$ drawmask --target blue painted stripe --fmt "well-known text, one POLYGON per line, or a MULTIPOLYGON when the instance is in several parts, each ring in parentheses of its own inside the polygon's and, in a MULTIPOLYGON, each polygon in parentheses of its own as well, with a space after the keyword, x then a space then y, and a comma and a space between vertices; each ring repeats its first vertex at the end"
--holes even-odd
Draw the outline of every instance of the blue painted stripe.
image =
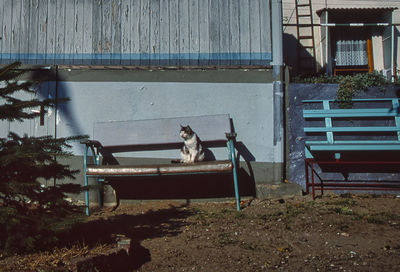
POLYGON ((170 65, 176 65, 183 62, 186 63, 197 63, 205 65, 208 63, 219 64, 227 64, 231 63, 240 64, 249 64, 270 65, 272 58, 272 54, 267 52, 263 53, 157 53, 153 54, 143 53, 75 53, 68 54, 60 53, 0 53, 0 63, 8 63, 19 60, 24 63, 38 63, 61 64, 66 63, 70 64, 75 63, 98 64, 104 64, 105 62, 122 63, 141 64, 144 62, 147 64, 152 63, 159 63, 161 61, 170 65))

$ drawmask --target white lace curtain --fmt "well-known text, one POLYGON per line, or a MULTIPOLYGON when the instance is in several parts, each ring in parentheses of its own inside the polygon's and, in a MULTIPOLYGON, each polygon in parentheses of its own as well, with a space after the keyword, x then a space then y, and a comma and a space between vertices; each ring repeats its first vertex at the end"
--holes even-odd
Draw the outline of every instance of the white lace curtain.
POLYGON ((340 40, 336 42, 336 66, 363 66, 368 65, 367 44, 366 40, 340 40))

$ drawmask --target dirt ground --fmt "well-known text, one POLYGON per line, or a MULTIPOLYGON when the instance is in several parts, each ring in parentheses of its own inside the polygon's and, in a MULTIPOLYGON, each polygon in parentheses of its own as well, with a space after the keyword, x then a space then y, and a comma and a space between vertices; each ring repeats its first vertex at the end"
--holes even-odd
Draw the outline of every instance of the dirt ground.
POLYGON ((102 253, 114 246, 112 235, 122 234, 132 238, 132 257, 137 261, 130 267, 131 271, 276 271, 400 271, 400 198, 395 196, 355 195, 325 195, 313 201, 310 196, 296 197, 287 199, 247 200, 242 203, 242 211, 236 213, 234 202, 202 203, 192 203, 186 206, 183 202, 161 201, 142 202, 134 205, 124 205, 113 212, 104 210, 93 215, 85 222, 71 231, 63 238, 71 241, 67 247, 55 249, 45 252, 20 256, 0 257, 0 271, 68 271, 74 258, 102 253))

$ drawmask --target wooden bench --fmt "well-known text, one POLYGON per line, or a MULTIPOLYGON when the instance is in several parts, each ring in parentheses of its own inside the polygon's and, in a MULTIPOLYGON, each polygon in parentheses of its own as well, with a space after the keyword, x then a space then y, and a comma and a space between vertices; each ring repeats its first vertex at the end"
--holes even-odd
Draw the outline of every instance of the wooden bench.
MULTIPOLYGON (((217 115, 171 118, 130 121, 121 121, 99 122, 94 124, 93 139, 81 142, 86 146, 84 154, 84 184, 88 187, 88 177, 95 177, 98 182, 107 181, 107 178, 176 175, 212 174, 227 173, 232 174, 237 210, 240 210, 235 150, 234 143, 236 135, 233 131, 230 117, 226 114, 217 115), (180 149, 183 144, 183 140, 179 135, 180 125, 190 125, 200 138, 205 147, 227 147, 227 159, 189 163, 174 163, 143 165, 120 165, 112 154, 120 152, 151 151, 157 150, 180 149), (89 162, 89 151, 91 151, 93 159, 92 163, 89 162)), ((89 195, 87 188, 85 195, 86 214, 89 215, 89 195)), ((177 150, 176 157, 180 156, 179 150, 177 150)), ((116 191, 118 201, 118 191, 116 191)))
POLYGON ((378 165, 396 165, 400 164, 398 151, 400 151, 400 129, 399 98, 383 98, 379 99, 352 99, 353 108, 340 108, 340 101, 330 100, 302 100, 306 109, 302 110, 306 124, 303 129, 306 135, 305 148, 305 168, 306 190, 307 194, 311 186, 313 198, 315 198, 315 190, 320 189, 322 194, 324 190, 400 190, 399 182, 350 182, 345 175, 345 180, 329 180, 323 181, 321 177, 315 173, 314 164, 344 166, 367 165, 372 168, 378 165), (319 178, 320 182, 315 181, 315 175, 319 178), (311 172, 311 183, 308 177, 311 172), (391 158, 386 159, 390 152, 391 158))

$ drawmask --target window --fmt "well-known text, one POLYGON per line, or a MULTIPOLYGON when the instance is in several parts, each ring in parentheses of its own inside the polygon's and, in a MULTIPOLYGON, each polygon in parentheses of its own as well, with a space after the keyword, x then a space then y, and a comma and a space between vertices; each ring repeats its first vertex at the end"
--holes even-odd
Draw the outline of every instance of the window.
POLYGON ((339 72, 346 72, 369 71, 373 71, 372 58, 372 54, 369 29, 364 27, 338 27, 332 29, 332 44, 334 60, 334 76, 339 72))

